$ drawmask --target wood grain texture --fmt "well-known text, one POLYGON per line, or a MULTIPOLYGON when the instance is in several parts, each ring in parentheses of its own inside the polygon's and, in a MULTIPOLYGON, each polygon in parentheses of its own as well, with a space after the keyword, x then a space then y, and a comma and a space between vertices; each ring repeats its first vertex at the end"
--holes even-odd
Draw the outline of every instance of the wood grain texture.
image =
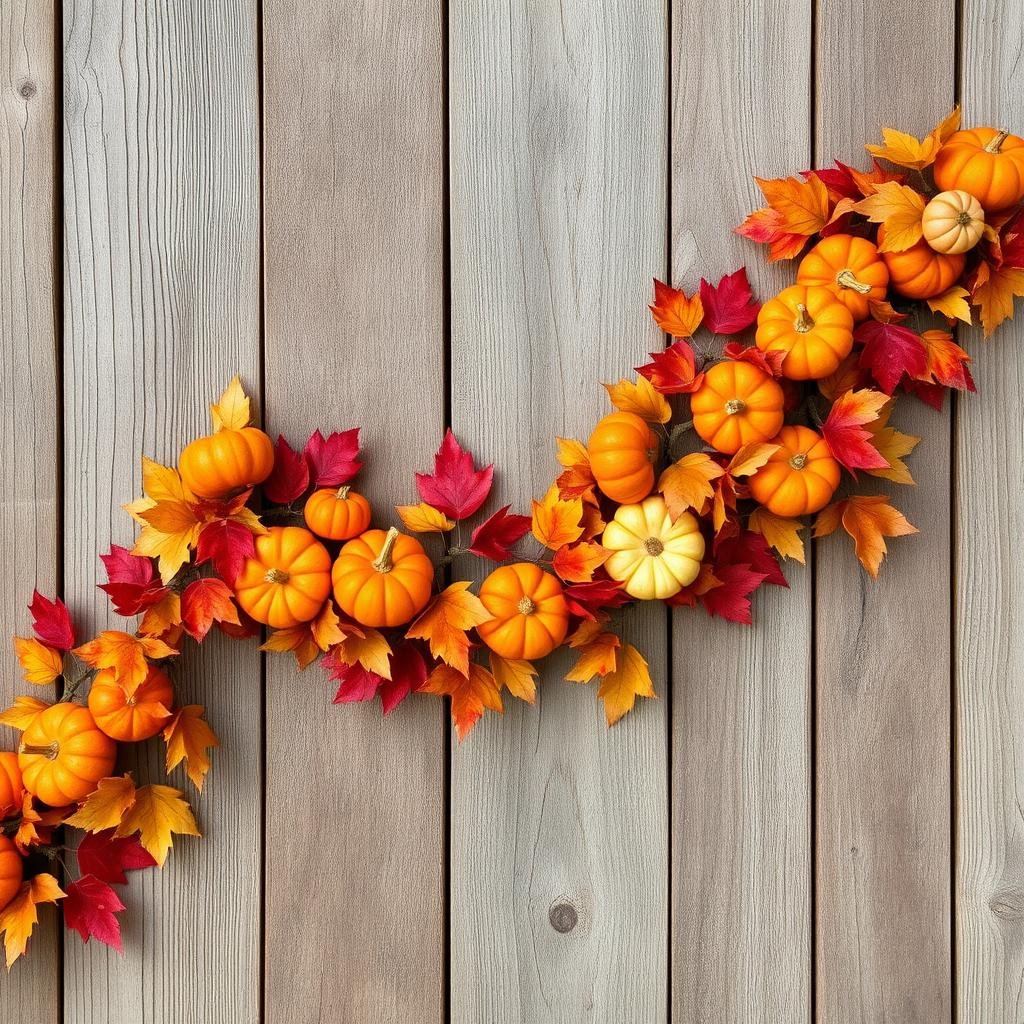
MULTIPOLYGON (((896 488, 877 481, 922 533, 893 542, 878 581, 873 582, 857 567, 848 539, 837 535, 818 545, 816 628, 818 657, 817 1006, 820 1024, 890 1020, 916 1024, 937 1024, 950 1019, 951 985, 950 876, 950 418, 905 399, 893 419, 901 430, 924 438, 910 463, 917 488, 896 488)), ((952 0, 868 0, 850 5, 818 4, 816 163, 827 164, 835 158, 865 166, 864 142, 879 140, 882 125, 922 135, 952 107, 955 10, 952 0)), ((871 485, 862 480, 855 493, 864 493, 871 485)))
MULTIPOLYGON (((59 587, 59 390, 55 305, 56 287, 54 193, 56 161, 55 129, 56 79, 53 6, 40 0, 15 0, 0 7, 0 326, 0 535, 18 540, 7 544, 4 560, 5 585, 0 589, 0 636, 5 644, 12 634, 31 635, 27 606, 34 586, 52 597, 59 587)), ((31 942, 30 955, 0 980, 0 1019, 53 1024, 60 1015, 58 914, 46 907, 31 942)), ((5 646, 4 667, 0 683, 0 706, 7 707, 15 695, 35 688, 25 684, 11 648, 5 646)), ((17 733, 0 727, 0 749, 15 749, 17 733)))
MULTIPOLYGON (((415 500, 413 467, 429 467, 444 424, 443 97, 441 3, 270 0, 264 6, 266 395, 270 428, 300 445, 316 425, 327 431, 360 425, 368 463, 357 484, 372 500, 378 526, 396 521, 391 503, 415 500)), ((300 677, 289 659, 268 657, 267 747, 266 1022, 438 1022, 443 1014, 444 706, 437 699, 412 698, 383 722, 379 704, 330 707, 335 687, 316 666, 300 677)))
MULTIPOLYGON (((598 382, 626 376, 660 340, 645 309, 652 276, 664 273, 666 219, 666 20, 663 5, 492 3, 466 0, 450 6, 452 308, 452 420, 455 432, 483 460, 497 464, 498 499, 529 512, 527 495, 543 493, 558 473, 553 437, 583 437, 610 406, 598 382)), ((511 1022, 665 1020, 667 944, 667 781, 665 700, 645 701, 609 732, 594 690, 562 681, 569 662, 561 658, 544 670, 536 708, 508 698, 504 719, 486 718, 452 755, 451 866, 451 1020, 463 1024, 511 1022)), ((666 692, 665 617, 660 608, 630 614, 623 633, 645 653, 661 697, 666 692)))
MULTIPOLYGON (((755 599, 753 629, 706 618, 701 609, 680 609, 673 614, 672 1020, 677 1024, 726 1021, 747 1022, 808 1021, 810 1002, 811 918, 810 816, 811 562, 805 567, 789 562, 785 568, 791 589, 764 588, 755 599)), ((704 7, 673 5, 672 70, 672 283, 693 291, 702 275, 712 280, 746 263, 757 294, 764 299, 791 281, 791 268, 767 266, 762 250, 729 230, 763 202, 751 175, 782 176, 809 165, 810 58, 809 10, 802 0, 780 4, 759 2, 704 7)))
MULTIPOLYGON (((1014 1024, 1024 1018, 1024 774, 1020 754, 1024 740, 1024 580, 1020 568, 1024 554, 1024 510, 1021 506, 1024 433, 1018 413, 1024 404, 1024 329, 1019 298, 1015 321, 1005 322, 987 343, 978 331, 962 331, 959 341, 970 349, 979 396, 965 396, 957 405, 954 459, 956 488, 954 625, 956 720, 956 925, 957 1019, 964 1024, 1014 1024)), ((969 0, 962 7, 961 94, 967 125, 1004 124, 1018 135, 1024 126, 1024 94, 1020 75, 1024 12, 1021 6, 969 0)))
MULTIPOLYGON (((65 537, 67 594, 89 630, 118 621, 95 588, 102 553, 112 541, 130 545, 135 531, 120 505, 141 492, 140 455, 171 461, 186 441, 209 429, 208 404, 236 371, 259 394, 259 187, 255 2, 137 4, 105 0, 68 0, 64 7, 65 155, 65 537)), ((191 794, 205 838, 177 842, 164 870, 136 873, 125 895, 124 956, 70 935, 65 959, 66 1021, 78 1024, 115 1020, 204 1022, 257 1019, 259 1002, 261 669, 255 646, 222 639, 185 658, 175 675, 178 702, 207 704, 210 721, 224 743, 202 795, 191 794)), ((123 764, 144 780, 162 781, 163 745, 155 740, 123 764)), ((172 782, 188 785, 179 769, 172 782)))

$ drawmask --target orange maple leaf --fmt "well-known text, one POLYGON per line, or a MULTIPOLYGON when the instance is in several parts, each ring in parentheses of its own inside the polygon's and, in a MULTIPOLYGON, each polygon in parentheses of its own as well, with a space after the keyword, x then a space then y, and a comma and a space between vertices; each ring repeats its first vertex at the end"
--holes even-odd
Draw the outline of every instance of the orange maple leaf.
POLYGON ((331 649, 343 663, 350 666, 358 663, 365 669, 378 675, 387 680, 391 680, 392 676, 391 662, 392 648, 383 635, 375 629, 364 627, 353 628, 346 625, 348 634, 344 640, 331 649))
POLYGON ((887 550, 884 538, 910 535, 918 532, 899 511, 889 504, 885 495, 872 496, 853 496, 831 504, 819 513, 815 521, 813 534, 815 538, 829 535, 841 524, 848 534, 853 538, 858 559, 870 575, 875 579, 887 550))
POLYGON ((147 608, 139 625, 138 631, 141 635, 158 637, 168 643, 176 643, 180 638, 182 631, 180 627, 182 619, 180 594, 169 589, 166 594, 155 604, 147 608))
POLYGON ((625 644, 618 653, 616 668, 604 675, 597 693, 604 703, 607 725, 612 726, 634 707, 636 696, 652 698, 656 696, 647 663, 638 650, 630 644, 625 644))
POLYGON ((881 252, 899 252, 907 250, 922 239, 922 217, 926 202, 925 197, 908 186, 891 181, 879 184, 875 192, 861 200, 853 207, 856 211, 865 215, 871 223, 883 224, 885 231, 879 246, 881 252))
POLYGON ((588 683, 596 676, 604 677, 617 668, 617 656, 622 642, 614 633, 599 631, 583 644, 573 644, 579 647, 580 653, 578 660, 564 676, 568 681, 588 683))
POLYGON ((130 698, 146 678, 149 670, 148 662, 176 656, 178 652, 156 637, 141 637, 114 630, 107 630, 100 633, 96 638, 77 648, 72 652, 92 667, 99 669, 113 669, 115 681, 123 687, 130 698))
POLYGON ((534 537, 544 546, 554 551, 579 539, 583 532, 582 520, 584 506, 581 498, 564 500, 560 497, 557 485, 553 485, 546 493, 541 502, 533 500, 531 526, 534 537))
POLYGON ((13 641, 16 655, 22 667, 26 681, 35 685, 50 685, 63 673, 63 657, 61 652, 43 643, 37 639, 14 636, 13 641))
POLYGON ((998 269, 983 261, 977 268, 971 293, 972 303, 978 307, 985 338, 989 337, 1000 324, 1014 315, 1013 305, 1014 297, 1024 296, 1024 269, 1005 267, 998 269))
POLYGON ((446 664, 438 664, 430 674, 420 692, 450 697, 452 702, 452 716, 458 738, 463 741, 486 709, 503 713, 503 705, 499 687, 493 674, 481 665, 472 663, 465 674, 446 664))
POLYGON ((959 320, 969 325, 973 323, 968 301, 970 294, 967 289, 959 285, 954 285, 946 291, 926 300, 929 307, 932 311, 946 316, 950 321, 959 320))
POLYGON ((769 245, 769 262, 791 259, 798 255, 804 247, 808 239, 807 235, 784 231, 784 218, 777 210, 767 207, 753 212, 734 230, 739 234, 756 242, 769 245))
POLYGON ((778 179, 755 179, 770 207, 781 216, 780 228, 783 232, 807 236, 818 233, 828 222, 830 205, 827 187, 817 174, 811 173, 805 178, 794 177, 778 179))
POLYGON ((66 896, 53 876, 48 873, 41 873, 22 883, 17 892, 0 912, 0 931, 4 934, 6 962, 8 969, 24 953, 38 918, 36 907, 43 903, 55 903, 66 896))
POLYGON ((682 291, 655 279, 654 283, 655 301, 649 307, 655 321, 662 330, 676 338, 688 338, 693 336, 702 321, 704 313, 701 297, 696 293, 691 297, 687 297, 682 291))
POLYGON ((412 624, 406 634, 407 638, 428 640, 432 656, 440 659, 464 676, 469 673, 469 651, 471 646, 467 631, 493 618, 478 597, 469 590, 470 582, 459 581, 451 584, 435 598, 412 624))
POLYGON ((305 669, 323 653, 313 636, 309 623, 303 623, 296 626, 284 628, 273 631, 259 649, 268 652, 292 652, 300 670, 305 669))
POLYGON ((170 723, 163 729, 162 734, 167 746, 165 768, 168 775, 183 759, 186 764, 186 773, 197 790, 202 790, 205 777, 210 767, 210 760, 206 750, 220 745, 219 740, 204 718, 205 708, 198 705, 188 705, 179 709, 170 723))
POLYGON ((122 776, 101 779, 76 812, 66 820, 66 824, 91 832, 97 832, 116 827, 121 822, 126 811, 135 801, 136 788, 129 774, 122 776))
POLYGON ((406 528, 412 532, 425 533, 435 532, 442 533, 452 530, 456 524, 436 508, 424 502, 414 505, 394 506, 406 528))
POLYGON ((766 542, 783 557, 792 558, 802 564, 806 563, 804 545, 800 535, 804 525, 798 520, 776 516, 763 507, 759 506, 751 514, 748 525, 750 530, 763 536, 766 542))
POLYGON ((634 382, 622 378, 617 384, 603 383, 614 406, 620 411, 632 413, 649 423, 666 423, 671 419, 672 411, 667 399, 656 390, 647 378, 641 376, 634 382))
POLYGON ((26 695, 16 696, 13 704, 0 713, 0 724, 7 725, 20 731, 24 731, 31 723, 40 711, 52 705, 48 703, 26 695))
POLYGON ((592 581, 594 571, 608 559, 611 553, 597 543, 582 541, 571 545, 565 545, 556 552, 552 562, 552 567, 557 575, 565 582, 576 583, 592 581))
POLYGON ((943 143, 960 127, 960 111, 958 105, 923 139, 889 128, 882 128, 884 145, 866 144, 865 149, 874 156, 888 161, 899 166, 922 170, 933 163, 943 143))
POLYGON ((500 691, 503 687, 518 698, 530 704, 536 703, 536 681, 537 670, 532 662, 522 659, 506 659, 493 652, 489 652, 489 661, 491 672, 500 691))
POLYGON ((665 499, 666 504, 673 521, 689 509, 694 509, 699 516, 707 501, 713 496, 714 488, 711 483, 724 474, 725 470, 705 453, 697 452, 685 456, 665 469, 659 478, 658 487, 665 499))

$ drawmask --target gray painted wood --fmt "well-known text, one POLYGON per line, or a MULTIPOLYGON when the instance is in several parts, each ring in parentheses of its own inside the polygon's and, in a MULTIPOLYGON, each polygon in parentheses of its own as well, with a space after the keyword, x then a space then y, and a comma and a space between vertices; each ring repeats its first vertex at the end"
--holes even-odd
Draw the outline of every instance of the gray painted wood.
MULTIPOLYGON (((555 435, 584 437, 609 406, 599 382, 626 376, 661 339, 646 310, 652 276, 665 273, 667 13, 662 4, 572 3, 554 5, 463 0, 450 6, 452 307, 452 420, 457 435, 484 461, 496 463, 498 501, 529 512, 529 495, 541 495, 560 470, 553 455, 555 435)), ((464 1024, 508 1022, 666 1020, 667 948, 667 806, 665 617, 660 608, 631 614, 624 630, 647 656, 661 700, 644 701, 609 732, 594 689, 563 682, 566 659, 545 667, 536 708, 508 697, 504 719, 485 718, 452 756, 451 835, 451 1020, 464 1024)))
MULTIPOLYGON (((712 1021, 807 1021, 810 1007, 811 943, 810 795, 811 561, 808 543, 808 565, 785 564, 790 589, 764 588, 754 600, 754 628, 708 619, 701 609, 680 609, 673 614, 672 1020, 678 1024, 712 1021)), ((762 301, 792 281, 793 268, 767 265, 763 249, 731 232, 763 200, 751 176, 785 176, 809 165, 810 26, 808 5, 796 0, 781 4, 757 2, 726 7, 674 5, 672 53, 672 283, 693 292, 703 276, 713 281, 744 264, 762 301)))
MULTIPOLYGON (((816 629, 818 658, 817 1009, 821 1023, 890 1019, 931 1024, 950 1019, 951 981, 950 886, 950 497, 949 416, 905 399, 894 417, 894 426, 924 438, 910 462, 918 487, 897 488, 878 481, 922 533, 894 541, 878 580, 873 583, 855 563, 850 543, 839 535, 819 543, 816 629)), ((920 3, 869 0, 852 6, 818 5, 817 163, 837 158, 867 166, 862 144, 879 140, 882 125, 922 135, 952 108, 954 4, 949 0, 920 3)))
MULTIPOLYGON (((134 526, 119 506, 141 492, 140 455, 171 462, 185 442, 209 429, 208 405, 236 371, 259 394, 259 188, 255 4, 249 1, 124 4, 109 0, 67 0, 64 7, 65 403, 65 541, 67 595, 92 630, 116 621, 94 583, 104 578, 98 556, 112 542, 131 544, 134 526)), ((77 1024, 115 1020, 207 1022, 257 1019, 259 998, 261 674, 255 644, 213 640, 185 659, 176 677, 179 701, 204 703, 223 743, 202 796, 191 794, 204 839, 177 841, 164 870, 136 873, 125 896, 124 956, 69 934, 65 954, 65 1020, 77 1024)), ((163 744, 155 740, 124 762, 137 776, 162 782, 163 744)))
MULTIPOLYGON (((1024 738, 1024 578, 1020 572, 1024 519, 1021 504, 1024 432, 1018 415, 1024 401, 1024 326, 1018 298, 1016 320, 1004 323, 987 343, 976 330, 961 332, 961 343, 970 348, 979 395, 962 399, 957 405, 954 462, 956 484, 954 624, 957 776, 955 801, 957 845, 956 899, 957 1009, 959 1021, 1010 1024, 1024 1018, 1024 838, 1021 806, 1024 799, 1024 771, 1017 755, 1024 738)), ((1020 6, 971 0, 963 6, 961 95, 969 125, 1005 123, 1018 135, 1024 127, 1020 66, 1024 13, 1020 6)))
MULTIPOLYGON (((367 465, 356 485, 372 500, 377 525, 395 522, 392 503, 416 500, 412 469, 430 466, 444 423, 443 106, 442 15, 440 3, 270 0, 264 7, 266 395, 270 428, 300 445, 316 425, 327 431, 361 425, 367 465)), ((414 697, 383 721, 379 704, 331 707, 335 687, 316 666, 299 676, 289 658, 267 656, 267 736, 266 1021, 434 1022, 442 1020, 443 940, 444 705, 435 698, 414 697)))
MULTIPOLYGON (((58 588, 59 470, 58 432, 59 388, 56 353, 55 293, 56 285, 54 198, 56 78, 53 11, 51 5, 33 0, 16 0, 0 8, 0 224, 0 535, 8 539, 4 561, 5 584, 0 590, 0 637, 5 645, 12 634, 31 635, 31 619, 27 607, 34 585, 51 597, 58 588)), ((42 912, 26 958, 0 980, 0 1019, 54 1024, 60 1014, 57 914, 50 906, 42 912)), ((0 689, 0 706, 6 707, 16 694, 39 690, 25 683, 11 647, 5 646, 0 689)), ((17 733, 1 728, 0 749, 15 749, 17 733)))

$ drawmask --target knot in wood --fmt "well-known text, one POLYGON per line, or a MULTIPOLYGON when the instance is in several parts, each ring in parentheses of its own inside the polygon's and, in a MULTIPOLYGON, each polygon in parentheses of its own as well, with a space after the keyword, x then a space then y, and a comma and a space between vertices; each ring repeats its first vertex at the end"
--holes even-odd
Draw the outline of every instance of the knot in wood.
POLYGON ((578 915, 576 909, 569 903, 560 902, 552 905, 549 911, 549 920, 555 931, 561 934, 565 934, 573 930, 578 922, 578 915))
POLYGON ((37 88, 34 82, 30 80, 25 80, 20 86, 18 90, 19 94, 23 99, 28 100, 32 98, 37 93, 37 88))

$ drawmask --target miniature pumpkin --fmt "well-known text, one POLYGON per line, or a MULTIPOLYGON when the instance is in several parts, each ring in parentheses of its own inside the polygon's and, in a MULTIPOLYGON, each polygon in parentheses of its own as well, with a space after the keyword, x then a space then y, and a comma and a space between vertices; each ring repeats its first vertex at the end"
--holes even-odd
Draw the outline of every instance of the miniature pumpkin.
POLYGON ((156 666, 150 666, 147 677, 130 698, 117 681, 113 669, 101 669, 93 679, 88 698, 88 706, 98 727, 112 739, 125 742, 136 742, 151 738, 165 726, 170 718, 174 699, 172 684, 166 673, 156 666))
POLYGON ((480 638, 490 649, 503 658, 532 660, 544 657, 561 644, 568 630, 569 614, 561 583, 557 578, 533 563, 514 563, 497 568, 481 584, 479 598, 493 618, 476 627, 480 638))
POLYGON ((1009 208, 1024 198, 1024 139, 990 127, 981 127, 957 132, 950 137, 938 152, 934 166, 934 180, 941 190, 963 190, 975 197, 989 214, 1009 208))
POLYGON ((222 429, 212 434, 195 440, 185 447, 179 458, 179 471, 186 486, 197 496, 212 499, 221 498, 263 482, 271 473, 274 463, 274 447, 267 434, 255 427, 246 427, 241 429, 222 429))
POLYGON ((329 594, 331 558, 325 547, 306 529, 292 526, 282 527, 278 526, 255 538, 255 554, 245 562, 235 582, 235 593, 239 605, 253 620, 275 628, 287 628, 316 618, 329 594))
POLYGON ((613 553, 605 563, 606 572, 614 579, 622 582, 627 593, 640 600, 662 600, 672 597, 696 579, 705 553, 705 541, 696 518, 688 511, 681 514, 673 523, 664 500, 660 495, 652 495, 640 503, 620 506, 604 531, 601 544, 613 553))
POLYGON ((853 317, 846 305, 827 288, 798 284, 786 288, 762 307, 757 319, 756 346, 765 352, 780 351, 786 353, 782 368, 783 375, 792 380, 819 379, 835 372, 843 358, 851 351, 853 343, 853 317))
MULTIPOLYGON (((890 286, 897 293, 911 299, 925 299, 942 293, 949 289, 960 276, 964 269, 965 257, 961 254, 942 254, 935 252, 925 240, 921 239, 910 248, 902 252, 881 252, 890 273, 890 286)), ((884 226, 880 226, 878 235, 879 245, 883 244, 885 235, 884 226)))
POLYGON ((360 624, 376 628, 397 626, 407 623, 426 606, 430 599, 434 581, 434 566, 418 540, 393 528, 387 531, 376 529, 367 531, 346 543, 335 560, 331 574, 335 598, 342 611, 360 624))
POLYGON ((691 411, 694 428, 700 437, 717 450, 732 455, 747 443, 766 440, 775 435, 783 424, 784 395, 781 387, 774 379, 752 363, 742 360, 725 360, 714 365, 706 372, 701 386, 691 397, 691 411))
POLYGON ((7 816, 5 812, 15 809, 20 811, 24 792, 25 792, 16 752, 0 752, 0 818, 7 816))
POLYGON ((110 775, 114 767, 117 748, 116 743, 98 728, 91 712, 86 706, 62 701, 40 711, 23 732, 18 751, 18 761, 25 789, 48 806, 61 807, 84 800, 94 789, 100 780, 110 775))
POLYGON ((823 239, 808 252, 799 265, 796 283, 824 287, 831 291, 848 308, 856 322, 864 320, 870 315, 870 300, 884 301, 889 278, 889 272, 875 245, 867 239, 847 234, 836 234, 823 239))
POLYGON ((654 486, 655 474, 654 466, 659 448, 657 437, 642 418, 631 412, 615 412, 602 418, 590 436, 588 447, 592 473, 601 491, 611 500, 621 503, 638 502, 648 495, 654 486))
POLYGON ((307 526, 318 536, 335 541, 348 540, 364 532, 369 526, 371 518, 371 508, 366 498, 346 485, 339 488, 319 489, 312 494, 305 505, 304 516, 307 526))
POLYGON ((6 836, 0 836, 0 910, 7 906, 17 893, 23 880, 23 861, 13 841, 6 836))
POLYGON ((984 232, 985 214, 980 202, 971 194, 962 190, 951 190, 939 194, 929 201, 922 214, 922 230, 924 238, 932 249, 939 253, 958 254, 967 252, 979 242, 984 232))
POLYGON ((771 442, 780 447, 765 464, 748 481, 753 499, 776 515, 787 519, 819 511, 830 501, 839 483, 841 470, 837 461, 833 458, 825 441, 816 431, 803 426, 785 426, 771 442))

